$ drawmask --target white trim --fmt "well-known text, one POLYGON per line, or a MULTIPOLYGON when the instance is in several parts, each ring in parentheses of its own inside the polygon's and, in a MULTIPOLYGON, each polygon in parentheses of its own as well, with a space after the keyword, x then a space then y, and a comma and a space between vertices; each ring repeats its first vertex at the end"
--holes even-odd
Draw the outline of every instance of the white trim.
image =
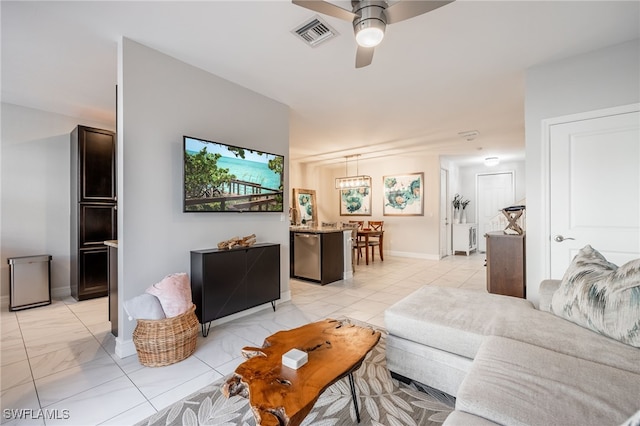
MULTIPOLYGON (((543 278, 547 279, 551 278, 551 246, 550 242, 551 228, 551 221, 550 198, 551 194, 550 187, 551 183, 550 176, 550 141, 551 127, 555 125, 616 115, 631 113, 640 111, 640 103, 626 105, 590 111, 544 119, 541 122, 541 133, 542 137, 540 171, 541 186, 542 190, 541 193, 540 204, 542 215, 542 232, 537 236, 543 251, 542 261, 543 278)), ((535 238, 531 233, 527 238, 535 238)))
POLYGON ((116 337, 115 355, 122 359, 137 354, 135 346, 132 339, 127 340, 123 340, 119 337, 116 337))
POLYGON ((385 254, 392 256, 410 258, 430 260, 440 260, 439 254, 433 255, 435 254, 415 253, 411 252, 389 251, 385 250, 385 254))
POLYGON ((70 288, 71 287, 68 286, 64 287, 55 287, 51 288, 51 294, 52 298, 61 299, 72 296, 71 295, 70 288))

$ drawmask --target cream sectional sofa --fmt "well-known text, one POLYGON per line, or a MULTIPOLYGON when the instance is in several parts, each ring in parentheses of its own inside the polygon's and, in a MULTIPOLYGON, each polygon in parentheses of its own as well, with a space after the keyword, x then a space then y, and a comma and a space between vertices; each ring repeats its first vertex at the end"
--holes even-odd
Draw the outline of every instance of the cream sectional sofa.
POLYGON ((393 375, 400 379, 409 378, 456 396, 455 411, 445 420, 445 425, 604 425, 620 425, 640 409, 640 350, 577 325, 548 312, 552 295, 561 281, 549 280, 541 283, 540 310, 526 300, 476 291, 429 286, 422 287, 385 311, 385 322, 389 335, 387 339, 387 365, 393 375))

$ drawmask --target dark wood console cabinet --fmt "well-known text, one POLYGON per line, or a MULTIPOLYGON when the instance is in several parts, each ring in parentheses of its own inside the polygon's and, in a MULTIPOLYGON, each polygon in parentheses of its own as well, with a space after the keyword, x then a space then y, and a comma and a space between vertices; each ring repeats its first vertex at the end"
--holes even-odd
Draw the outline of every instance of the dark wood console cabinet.
POLYGON ((526 298, 526 280, 525 273, 526 269, 525 258, 525 235, 508 235, 501 232, 490 232, 485 235, 486 241, 487 290, 491 293, 526 298))
POLYGON ((269 302, 275 311, 275 301, 280 298, 280 245, 264 243, 247 247, 228 250, 210 249, 191 251, 191 282, 192 298, 196 308, 196 314, 202 326, 203 336, 207 337, 211 321, 269 302))

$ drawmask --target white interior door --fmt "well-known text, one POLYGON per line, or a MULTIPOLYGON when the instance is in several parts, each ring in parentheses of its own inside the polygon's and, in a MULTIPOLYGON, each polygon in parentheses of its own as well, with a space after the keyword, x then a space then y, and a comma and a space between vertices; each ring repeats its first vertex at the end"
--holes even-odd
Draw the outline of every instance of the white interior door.
POLYGON ((450 253, 451 241, 451 228, 449 214, 450 213, 448 198, 448 171, 444 169, 441 169, 440 174, 440 258, 446 257, 450 253))
POLYGON ((588 244, 600 252, 610 261, 619 265, 640 256, 640 112, 625 113, 552 125, 549 130, 550 182, 549 216, 551 277, 560 279, 578 250, 588 244))
POLYGON ((500 172, 491 174, 478 174, 476 179, 477 195, 478 247, 478 251, 482 252, 486 252, 486 241, 484 236, 486 232, 492 231, 490 224, 492 219, 501 214, 501 210, 506 207, 513 205, 515 201, 515 193, 514 176, 513 172, 500 172))

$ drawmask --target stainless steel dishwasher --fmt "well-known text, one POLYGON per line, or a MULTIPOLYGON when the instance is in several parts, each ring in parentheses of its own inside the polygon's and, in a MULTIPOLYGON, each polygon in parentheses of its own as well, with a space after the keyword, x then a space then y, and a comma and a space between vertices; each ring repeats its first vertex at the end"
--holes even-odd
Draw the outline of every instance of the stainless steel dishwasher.
POLYGON ((294 233, 294 276, 315 280, 321 280, 321 240, 319 234, 303 233, 294 233))

